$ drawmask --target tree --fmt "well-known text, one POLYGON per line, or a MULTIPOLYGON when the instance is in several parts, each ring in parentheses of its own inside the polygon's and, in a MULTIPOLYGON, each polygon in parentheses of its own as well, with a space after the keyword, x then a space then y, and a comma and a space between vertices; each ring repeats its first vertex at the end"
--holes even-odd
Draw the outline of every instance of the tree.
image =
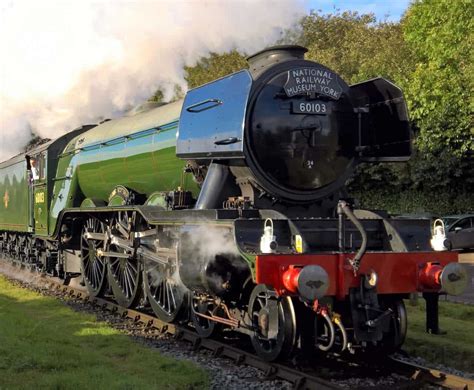
POLYGON ((163 103, 168 103, 176 101, 183 98, 184 97, 184 93, 180 85, 176 84, 175 84, 173 88, 173 94, 171 98, 165 102, 164 99, 164 93, 161 89, 157 89, 153 95, 148 99, 148 102, 163 103))
POLYGON ((428 151, 436 154, 445 149, 458 157, 467 157, 473 152, 474 140, 474 133, 472 129, 472 114, 474 107, 472 96, 474 77, 472 55, 474 23, 472 16, 474 12, 474 2, 470 0, 426 0, 422 1, 418 0, 410 6, 402 22, 405 39, 416 57, 416 62, 410 82, 406 84, 405 90, 412 119, 416 121, 420 131, 417 142, 421 150, 428 151))
POLYGON ((242 54, 235 50, 223 54, 211 53, 208 57, 204 57, 199 60, 195 66, 185 66, 185 78, 188 84, 189 88, 194 88, 219 78, 243 69, 248 68, 248 65, 245 59, 245 55, 242 54))
POLYGON ((361 15, 356 12, 350 12, 322 15, 312 11, 311 14, 303 18, 301 23, 302 29, 298 42, 309 49, 307 58, 323 64, 340 74, 345 81, 351 84, 379 76, 385 77, 399 84, 409 78, 413 62, 412 54, 404 41, 402 30, 398 23, 378 22, 373 14, 365 14, 361 15))
POLYGON ((160 89, 159 89, 155 91, 155 93, 147 100, 150 102, 162 103, 164 98, 164 94, 162 90, 160 89))

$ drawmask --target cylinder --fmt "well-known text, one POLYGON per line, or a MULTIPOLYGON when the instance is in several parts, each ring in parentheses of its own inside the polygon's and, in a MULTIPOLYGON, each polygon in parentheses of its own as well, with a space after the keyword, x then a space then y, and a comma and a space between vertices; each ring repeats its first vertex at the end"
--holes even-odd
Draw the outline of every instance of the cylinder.
POLYGON ((203 223, 199 225, 186 225, 181 228, 178 252, 178 261, 180 265, 180 277, 184 285, 192 291, 219 296, 239 292, 249 272, 247 264, 241 257, 235 244, 233 233, 229 228, 222 228, 203 223))

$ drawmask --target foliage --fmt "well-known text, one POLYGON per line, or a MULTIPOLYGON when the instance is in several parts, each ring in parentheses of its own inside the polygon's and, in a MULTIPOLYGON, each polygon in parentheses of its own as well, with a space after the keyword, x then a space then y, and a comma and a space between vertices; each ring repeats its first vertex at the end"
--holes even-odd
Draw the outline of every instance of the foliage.
POLYGON ((147 100, 150 102, 162 103, 164 100, 164 94, 162 90, 160 89, 159 89, 147 100))
POLYGON ((379 210, 385 210, 391 214, 429 214, 435 216, 441 216, 455 214, 459 214, 473 211, 474 199, 474 195, 471 191, 462 193, 444 188, 433 190, 402 190, 379 186, 369 190, 359 191, 352 191, 351 195, 357 199, 360 208, 379 210))
POLYGON ((407 44, 416 56, 416 63, 410 81, 404 85, 412 119, 414 119, 421 131, 417 140, 420 149, 431 151, 436 153, 447 148, 452 153, 462 157, 474 151, 474 132, 472 128, 472 114, 474 107, 472 96, 474 77, 472 50, 474 33, 474 3, 470 0, 426 0, 416 2, 410 6, 401 24, 407 44))
POLYGON ((235 50, 223 54, 211 53, 208 57, 204 57, 199 60, 195 66, 187 66, 184 68, 185 72, 185 78, 188 84, 189 88, 194 88, 219 78, 248 67, 246 60, 244 55, 235 50))
POLYGON ((355 175, 348 184, 350 191, 361 203, 363 207, 388 210, 393 213, 428 212, 435 214, 454 214, 474 210, 474 167, 469 158, 459 158, 444 149, 439 155, 416 152, 413 158, 406 163, 392 163, 362 164, 357 167, 355 175))
POLYGON ((360 190, 377 186, 391 187, 394 189, 433 190, 443 188, 447 188, 463 192, 468 190, 474 186, 474 166, 469 158, 459 158, 453 155, 448 150, 443 150, 437 155, 429 153, 422 153, 415 151, 414 155, 411 160, 406 163, 394 163, 362 164, 357 167, 355 177, 349 183, 350 187, 355 190, 360 190))
POLYGON ((184 92, 180 85, 176 84, 175 83, 173 90, 173 96, 167 101, 165 101, 165 97, 164 93, 161 89, 157 89, 153 95, 148 99, 148 102, 165 103, 170 103, 178 100, 183 98, 185 93, 184 92))
POLYGON ((0 389, 26 389, 30 388, 49 389, 93 389, 148 389, 152 388, 195 389, 208 387, 207 373, 188 362, 175 360, 161 355, 155 350, 138 344, 124 334, 102 322, 97 322, 94 316, 74 311, 55 299, 15 286, 0 275, 0 389))
POLYGON ((313 12, 311 14, 303 18, 301 23, 302 27, 301 35, 297 42, 309 48, 307 58, 322 63, 338 73, 350 84, 380 76, 390 79, 398 84, 409 76, 412 65, 412 55, 405 43, 400 25, 396 23, 378 22, 373 14, 360 15, 356 12, 348 12, 324 15, 313 12))

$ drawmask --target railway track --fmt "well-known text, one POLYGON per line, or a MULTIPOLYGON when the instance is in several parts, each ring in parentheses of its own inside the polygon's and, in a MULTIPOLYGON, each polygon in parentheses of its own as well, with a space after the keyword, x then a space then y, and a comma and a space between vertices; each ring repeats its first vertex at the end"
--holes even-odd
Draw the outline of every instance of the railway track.
MULTIPOLYGON (((204 349, 211 351, 213 356, 227 358, 239 365, 247 365, 262 370, 268 379, 281 379, 290 382, 295 389, 348 389, 347 384, 339 385, 338 381, 342 375, 372 375, 376 372, 380 375, 395 373, 403 378, 396 384, 394 388, 423 388, 423 386, 451 389, 474 389, 474 381, 461 377, 393 358, 389 358, 380 365, 376 367, 357 365, 340 360, 329 360, 321 363, 323 367, 313 368, 299 366, 294 363, 267 363, 255 355, 224 340, 209 339, 201 337, 188 327, 174 324, 164 323, 152 315, 141 311, 124 308, 107 299, 91 297, 80 286, 64 285, 62 280, 38 274, 34 282, 28 281, 32 287, 46 288, 54 295, 81 302, 88 305, 96 310, 107 311, 116 316, 130 319, 139 326, 162 334, 167 333, 176 339, 191 343, 195 350, 204 349), (339 374, 334 376, 327 374, 332 369, 339 374)), ((12 278, 19 280, 31 279, 31 271, 26 270, 14 263, 9 263, 14 265, 17 276, 12 278)), ((371 389, 386 388, 386 384, 378 386, 370 386, 371 389)), ((350 388, 369 388, 363 384, 360 386, 350 386, 350 388)))

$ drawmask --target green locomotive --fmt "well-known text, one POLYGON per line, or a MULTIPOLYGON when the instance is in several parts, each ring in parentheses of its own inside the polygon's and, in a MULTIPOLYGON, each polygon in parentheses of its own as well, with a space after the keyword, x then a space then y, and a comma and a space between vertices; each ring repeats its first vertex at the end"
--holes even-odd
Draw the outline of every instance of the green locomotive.
POLYGON ((453 252, 432 252, 429 246, 429 220, 398 219, 366 210, 353 210, 343 185, 358 162, 403 161, 411 156, 411 136, 403 94, 396 86, 380 78, 349 86, 331 69, 304 59, 305 49, 294 45, 270 48, 248 58, 251 67, 187 92, 184 100, 161 106, 147 104, 123 117, 83 127, 0 164, 0 254, 11 261, 65 279, 79 277, 92 296, 108 295, 125 307, 143 306, 151 309, 164 322, 189 320, 200 335, 207 338, 223 325, 249 335, 258 354, 267 361, 287 356, 310 340, 314 348, 325 351, 372 348, 385 354, 402 346, 406 330, 406 314, 402 298, 421 290, 430 301, 427 319, 430 331, 437 331, 436 305, 439 292, 460 293, 467 279, 453 252), (313 320, 315 326, 301 326, 313 320))

